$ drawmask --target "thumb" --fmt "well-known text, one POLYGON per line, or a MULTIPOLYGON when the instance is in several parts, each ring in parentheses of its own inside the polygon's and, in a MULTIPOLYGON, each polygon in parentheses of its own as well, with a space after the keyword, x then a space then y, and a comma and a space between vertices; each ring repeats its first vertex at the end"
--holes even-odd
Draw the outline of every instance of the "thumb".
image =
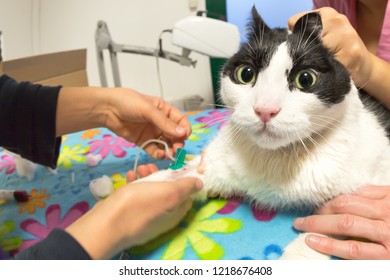
POLYGON ((199 179, 195 177, 185 177, 187 178, 183 178, 177 179, 174 183, 175 187, 179 189, 180 193, 183 198, 187 197, 199 191, 203 188, 203 182, 199 179))
POLYGON ((181 138, 185 137, 186 133, 186 132, 185 128, 180 126, 175 122, 166 116, 159 110, 155 108, 150 113, 150 119, 149 119, 157 128, 163 132, 166 136, 174 138, 181 138))

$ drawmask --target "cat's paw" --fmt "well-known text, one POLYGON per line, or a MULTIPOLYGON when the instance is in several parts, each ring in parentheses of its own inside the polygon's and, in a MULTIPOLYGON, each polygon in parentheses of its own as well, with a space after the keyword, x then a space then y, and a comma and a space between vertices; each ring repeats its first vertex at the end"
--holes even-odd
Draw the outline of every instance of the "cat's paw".
POLYGON ((306 260, 310 259, 323 260, 329 260, 330 256, 319 252, 312 249, 306 244, 305 239, 308 234, 309 233, 301 233, 300 235, 289 244, 288 244, 280 258, 282 260, 306 260))

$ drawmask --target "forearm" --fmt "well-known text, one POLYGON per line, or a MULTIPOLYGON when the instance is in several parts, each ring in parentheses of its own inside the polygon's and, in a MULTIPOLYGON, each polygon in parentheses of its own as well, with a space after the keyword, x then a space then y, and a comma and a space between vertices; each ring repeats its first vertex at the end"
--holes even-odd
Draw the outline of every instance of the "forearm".
POLYGON ((109 94, 113 94, 112 89, 104 88, 84 87, 80 88, 72 87, 63 87, 60 92, 58 99, 56 121, 56 135, 58 136, 83 130, 92 128, 105 126, 106 118, 109 108, 109 94))
POLYGON ((363 85, 363 89, 379 101, 386 105, 389 110, 390 108, 390 64, 375 55, 371 54, 372 64, 372 68, 369 76, 367 82, 363 85))
POLYGON ((100 201, 87 213, 80 218, 75 222, 65 229, 86 251, 92 259, 110 259, 116 254, 120 252, 123 246, 121 243, 122 239, 117 229, 118 227, 115 223, 116 220, 115 215, 115 209, 108 210, 105 201, 100 201))

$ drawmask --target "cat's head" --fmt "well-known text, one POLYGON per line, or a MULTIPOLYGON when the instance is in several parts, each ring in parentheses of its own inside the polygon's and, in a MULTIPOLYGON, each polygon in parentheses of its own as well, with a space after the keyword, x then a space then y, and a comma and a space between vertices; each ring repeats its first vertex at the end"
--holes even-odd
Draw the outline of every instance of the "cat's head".
POLYGON ((252 20, 249 25, 248 40, 232 58, 228 60, 222 71, 221 84, 221 97, 223 102, 232 109, 231 120, 237 129, 247 134, 261 147, 275 149, 289 145, 319 133, 342 116, 345 105, 345 98, 352 88, 351 78, 345 68, 334 58, 334 54, 327 49, 322 43, 322 24, 320 14, 313 12, 305 15, 297 21, 292 31, 280 28, 270 29, 261 18, 254 7, 252 13, 252 20))

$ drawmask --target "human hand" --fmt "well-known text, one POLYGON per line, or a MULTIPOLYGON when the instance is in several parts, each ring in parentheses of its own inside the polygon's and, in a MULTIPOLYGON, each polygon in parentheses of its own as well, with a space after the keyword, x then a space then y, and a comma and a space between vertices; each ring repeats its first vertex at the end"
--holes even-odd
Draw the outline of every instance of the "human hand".
MULTIPOLYGON (((339 62, 343 64, 351 75, 354 82, 357 87, 361 88, 368 82, 373 65, 373 54, 370 53, 356 31, 350 23, 346 16, 329 7, 325 7, 313 11, 320 12, 323 28, 323 42, 326 47, 335 53, 335 57, 339 62)), ((308 12, 303 12, 291 17, 288 21, 289 28, 292 29, 298 19, 308 12)))
MULTIPOLYGON (((113 131, 118 135, 140 146, 149 139, 158 139, 167 143, 170 148, 170 156, 178 147, 183 147, 185 138, 186 140, 191 132, 191 126, 184 114, 170 104, 157 97, 143 95, 130 89, 121 89, 117 88, 108 96, 109 102, 107 117, 105 123, 106 127, 113 131)), ((168 156, 164 148, 157 143, 151 143, 145 147, 145 151, 151 156, 156 159, 161 159, 168 156)))
POLYGON ((343 240, 312 234, 308 235, 306 239, 307 245, 313 249, 326 254, 346 259, 390 259, 390 186, 371 186, 364 187, 352 195, 342 195, 330 201, 324 206, 317 210, 314 215, 303 218, 299 218, 294 221, 294 227, 298 230, 336 236, 358 238, 350 240, 343 240))
POLYGON ((83 247, 93 259, 107 259, 112 257, 121 251, 134 246, 143 244, 165 232, 177 225, 184 217, 192 206, 191 195, 199 191, 202 187, 202 182, 194 178, 185 178, 172 182, 146 182, 134 183, 123 186, 114 192, 104 200, 98 202, 91 211, 87 213, 66 229, 83 247))
POLYGON ((140 179, 148 176, 160 170, 158 168, 155 164, 151 163, 148 164, 139 165, 136 170, 137 171, 129 170, 126 174, 126 182, 129 183, 134 181, 138 179, 138 175, 140 179))

